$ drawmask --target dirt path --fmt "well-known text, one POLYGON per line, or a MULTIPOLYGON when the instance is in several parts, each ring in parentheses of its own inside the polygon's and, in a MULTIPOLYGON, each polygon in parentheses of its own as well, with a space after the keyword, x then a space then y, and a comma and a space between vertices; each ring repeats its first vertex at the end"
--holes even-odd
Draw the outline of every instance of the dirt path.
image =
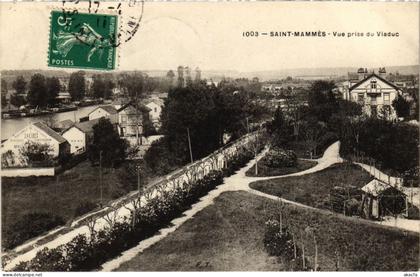
MULTIPOLYGON (((102 265, 102 271, 110 271, 117 270, 122 263, 130 260, 143 251, 169 234, 175 231, 185 222, 201 210, 214 203, 215 198, 224 192, 233 191, 245 191, 272 199, 278 199, 277 197, 254 190, 249 187, 249 183, 257 181, 292 176, 298 176, 313 173, 325 169, 333 164, 342 162, 343 161, 339 156, 339 142, 336 142, 327 148, 322 158, 315 160, 319 163, 312 168, 296 173, 285 175, 265 177, 249 177, 244 174, 254 165, 256 160, 259 160, 266 154, 267 150, 263 151, 257 158, 250 161, 246 166, 242 168, 233 175, 224 179, 223 184, 219 186, 214 190, 210 191, 209 194, 201 198, 199 202, 194 205, 180 217, 172 221, 172 226, 161 230, 157 235, 142 241, 135 247, 128 250, 122 253, 121 256, 109 261, 102 265)), ((307 208, 315 209, 313 208, 302 204, 287 200, 283 200, 287 202, 307 208)))

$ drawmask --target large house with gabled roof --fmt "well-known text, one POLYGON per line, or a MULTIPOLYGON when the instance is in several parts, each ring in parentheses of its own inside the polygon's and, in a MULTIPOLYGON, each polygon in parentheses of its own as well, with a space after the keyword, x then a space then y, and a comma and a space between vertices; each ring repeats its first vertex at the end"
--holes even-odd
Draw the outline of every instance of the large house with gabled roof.
POLYGON ((362 105, 364 113, 374 117, 381 116, 391 120, 396 119, 397 115, 392 105, 393 100, 397 98, 398 95, 402 93, 400 88, 385 78, 386 73, 385 68, 380 68, 378 74, 374 72, 368 72, 367 69, 360 68, 357 73, 357 75, 349 75, 348 85, 348 89, 343 91, 343 98, 350 101, 355 102, 362 105))

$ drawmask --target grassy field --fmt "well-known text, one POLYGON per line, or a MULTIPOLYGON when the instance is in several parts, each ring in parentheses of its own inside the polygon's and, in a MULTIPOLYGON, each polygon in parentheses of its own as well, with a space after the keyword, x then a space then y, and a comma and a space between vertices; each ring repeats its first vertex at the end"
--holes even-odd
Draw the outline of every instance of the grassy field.
MULTIPOLYGON (((275 257, 268 256, 264 248, 263 241, 266 220, 276 214, 278 205, 276 201, 268 199, 245 192, 227 192, 217 198, 214 204, 206 208, 184 224, 176 231, 121 266, 117 271, 281 271, 288 270, 288 265, 275 257)), ((339 270, 345 271, 358 270, 388 270, 411 271, 418 270, 419 240, 418 235, 397 230, 365 221, 360 221, 324 211, 316 211, 286 205, 283 213, 287 226, 293 231, 303 230, 309 226, 315 229, 317 235, 319 256, 318 257, 321 270, 330 271, 336 270, 335 262, 337 258, 335 251, 339 250, 339 270)), ((304 239, 307 257, 310 263, 314 260, 314 253, 312 236, 304 239)))
POLYGON ((250 187, 268 194, 277 196, 304 204, 318 208, 329 208, 329 198, 330 190, 336 186, 346 187, 353 186, 360 188, 367 184, 372 178, 368 173, 358 166, 352 164, 345 163, 341 164, 337 164, 316 173, 294 177, 289 177, 255 182, 250 184, 250 187))
MULTIPOLYGON (((73 168, 55 177, 2 178, 2 240, 7 239, 8 228, 21 218, 21 216, 28 213, 37 212, 48 213, 62 217, 66 222, 74 217, 75 209, 82 203, 87 201, 100 204, 100 196, 99 167, 93 166, 87 161, 79 164, 73 168)), ((136 183, 127 178, 126 169, 125 167, 114 169, 103 169, 103 195, 104 203, 112 199, 115 199, 136 188, 136 183)))
POLYGON ((246 176, 276 176, 289 174, 305 170, 315 166, 318 163, 314 161, 300 160, 298 160, 298 164, 296 166, 292 167, 288 167, 274 168, 268 167, 262 162, 258 164, 258 175, 255 175, 255 165, 250 168, 246 173, 246 176))

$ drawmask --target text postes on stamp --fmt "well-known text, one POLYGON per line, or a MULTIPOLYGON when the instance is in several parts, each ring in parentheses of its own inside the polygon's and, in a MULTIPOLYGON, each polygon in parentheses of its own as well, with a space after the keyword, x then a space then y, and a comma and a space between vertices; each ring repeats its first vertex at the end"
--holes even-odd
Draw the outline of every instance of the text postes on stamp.
POLYGON ((82 13, 77 13, 68 14, 61 11, 52 11, 51 14, 48 64, 49 66, 65 68, 79 68, 105 70, 111 70, 115 69, 117 47, 114 47, 118 28, 117 15, 82 13))

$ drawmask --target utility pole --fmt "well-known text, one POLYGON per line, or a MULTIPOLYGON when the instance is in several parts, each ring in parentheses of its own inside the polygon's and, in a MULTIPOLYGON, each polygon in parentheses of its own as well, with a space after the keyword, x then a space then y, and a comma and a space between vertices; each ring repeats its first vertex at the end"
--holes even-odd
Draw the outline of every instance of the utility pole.
POLYGON ((257 157, 258 147, 258 143, 259 129, 256 134, 256 138, 254 150, 255 160, 255 176, 258 176, 258 162, 257 157))
POLYGON ((103 193, 102 176, 102 150, 100 150, 99 156, 100 172, 99 171, 100 175, 100 205, 102 208, 103 202, 103 193))
POLYGON ((189 129, 190 128, 187 128, 187 132, 188 138, 189 148, 191 163, 193 163, 193 158, 191 144, 189 129))
POLYGON ((138 103, 138 90, 136 90, 136 100, 135 98, 136 104, 136 142, 138 146, 139 144, 139 120, 138 103))
POLYGON ((137 168, 137 189, 140 196, 140 165, 138 165, 137 168))

